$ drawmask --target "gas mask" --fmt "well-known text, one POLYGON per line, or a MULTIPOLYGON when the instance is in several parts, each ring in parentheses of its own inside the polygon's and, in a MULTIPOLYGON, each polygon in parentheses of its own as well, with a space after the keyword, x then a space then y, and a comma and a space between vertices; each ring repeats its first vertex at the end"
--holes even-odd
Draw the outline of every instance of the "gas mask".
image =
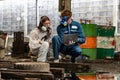
POLYGON ((49 26, 51 25, 49 24, 45 25, 44 24, 41 28, 42 30, 46 32, 47 31, 49 26))
POLYGON ((45 26, 43 26, 41 27, 42 31, 46 32, 47 31, 47 27, 45 26))
POLYGON ((67 17, 69 16, 64 16, 66 17, 63 17, 60 23, 64 26, 67 26, 67 22, 69 18, 67 17))
MULTIPOLYGON (((41 41, 42 39, 47 40, 49 38, 52 32, 52 29, 50 27, 46 27, 46 30, 47 34, 43 37, 42 37, 41 41)), ((45 27, 44 25, 43 29, 45 27)))

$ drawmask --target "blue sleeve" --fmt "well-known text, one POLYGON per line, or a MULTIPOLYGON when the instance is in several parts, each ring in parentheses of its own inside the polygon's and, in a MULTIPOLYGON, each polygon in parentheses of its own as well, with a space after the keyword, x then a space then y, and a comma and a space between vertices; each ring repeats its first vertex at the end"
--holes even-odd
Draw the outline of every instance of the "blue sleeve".
POLYGON ((60 40, 63 40, 63 31, 62 33, 61 28, 60 24, 57 28, 57 32, 58 36, 62 39, 60 40))
POLYGON ((82 26, 81 24, 78 24, 78 43, 83 44, 81 43, 85 43, 85 36, 83 31, 82 26))

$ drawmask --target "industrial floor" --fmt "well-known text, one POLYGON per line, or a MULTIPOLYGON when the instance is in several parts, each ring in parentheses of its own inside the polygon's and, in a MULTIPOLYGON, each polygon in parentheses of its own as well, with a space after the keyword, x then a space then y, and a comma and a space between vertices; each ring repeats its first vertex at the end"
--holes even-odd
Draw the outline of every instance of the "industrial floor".
MULTIPOLYGON (((82 60, 78 61, 78 63, 89 64, 91 68, 91 71, 99 72, 103 73, 107 74, 105 73, 112 75, 112 76, 115 75, 119 75, 119 79, 115 79, 118 80, 120 80, 120 61, 111 60, 103 59, 99 60, 101 59, 97 60, 82 60)), ((2 60, 9 61, 17 61, 17 59, 11 57, 11 56, 7 56, 2 60)), ((30 59, 19 59, 19 61, 24 61, 22 62, 26 61, 30 61, 30 59)), ((113 79, 103 79, 106 80, 115 80, 113 79)))

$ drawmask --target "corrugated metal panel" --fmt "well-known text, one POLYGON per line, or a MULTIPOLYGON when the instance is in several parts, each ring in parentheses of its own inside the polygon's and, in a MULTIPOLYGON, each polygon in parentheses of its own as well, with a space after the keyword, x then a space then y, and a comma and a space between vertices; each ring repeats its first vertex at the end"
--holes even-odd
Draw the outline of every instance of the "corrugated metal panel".
POLYGON ((110 37, 114 37, 115 29, 115 27, 114 26, 108 27, 110 26, 102 26, 98 25, 97 30, 98 31, 97 34, 99 36, 105 36, 110 37))
POLYGON ((97 48, 97 59, 103 59, 107 57, 113 57, 114 55, 114 49, 107 49, 101 48, 97 48))
POLYGON ((82 24, 83 28, 83 29, 85 36, 90 37, 96 37, 97 35, 97 25, 95 24, 82 24))
POLYGON ((97 38, 95 37, 86 37, 86 42, 85 43, 80 45, 81 48, 96 48, 97 46, 97 38))
POLYGON ((110 49, 114 49, 115 47, 115 39, 112 37, 97 37, 97 48, 101 48, 110 49))
POLYGON ((97 49, 95 48, 91 49, 87 48, 83 48, 82 50, 82 54, 87 54, 85 55, 89 56, 89 60, 95 60, 96 59, 97 49))

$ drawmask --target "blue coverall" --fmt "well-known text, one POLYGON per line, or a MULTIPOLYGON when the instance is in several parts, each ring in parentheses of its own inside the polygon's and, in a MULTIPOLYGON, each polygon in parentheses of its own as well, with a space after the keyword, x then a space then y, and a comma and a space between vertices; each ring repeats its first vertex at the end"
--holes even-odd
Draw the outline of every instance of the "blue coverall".
POLYGON ((58 25, 57 30, 58 35, 55 35, 52 39, 52 44, 54 56, 55 59, 59 59, 59 52, 60 52, 65 55, 71 55, 71 62, 75 63, 73 62, 75 62, 75 58, 79 56, 81 54, 82 50, 83 49, 81 49, 79 44, 81 44, 85 42, 85 37, 81 24, 77 22, 72 20, 72 21, 69 25, 65 26, 61 25, 62 24, 58 25), (64 34, 75 34, 73 33, 78 33, 78 38, 76 43, 72 44, 71 44, 68 46, 64 45, 63 42, 63 38, 64 34))

